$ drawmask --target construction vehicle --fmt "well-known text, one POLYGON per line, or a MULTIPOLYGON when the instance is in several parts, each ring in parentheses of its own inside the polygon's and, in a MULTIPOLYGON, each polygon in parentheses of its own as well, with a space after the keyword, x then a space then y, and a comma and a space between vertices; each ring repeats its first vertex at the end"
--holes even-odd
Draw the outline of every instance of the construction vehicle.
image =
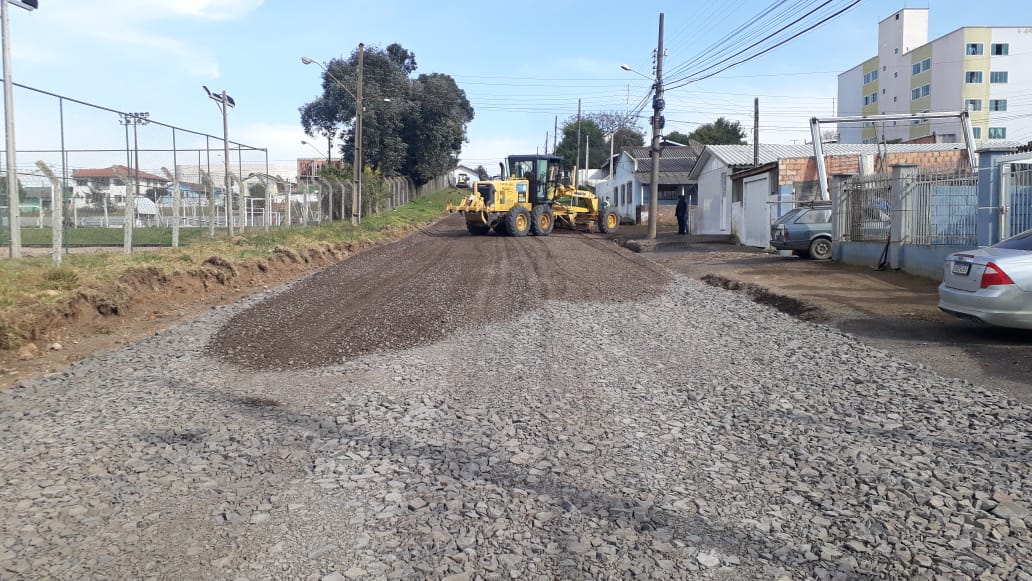
POLYGON ((570 173, 564 170, 562 156, 536 155, 512 155, 507 158, 508 164, 500 163, 502 179, 474 181, 470 194, 457 204, 447 204, 447 211, 463 213, 467 229, 471 235, 487 235, 493 230, 496 234, 520 237, 528 235, 548 236, 556 226, 585 231, 615 232, 619 225, 619 215, 612 209, 604 206, 594 192, 578 189, 570 183, 570 173))

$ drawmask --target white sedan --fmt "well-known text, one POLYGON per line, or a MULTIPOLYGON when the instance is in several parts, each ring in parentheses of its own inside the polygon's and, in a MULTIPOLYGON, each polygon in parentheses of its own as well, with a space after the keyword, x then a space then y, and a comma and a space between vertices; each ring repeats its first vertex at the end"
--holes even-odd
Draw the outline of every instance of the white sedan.
POLYGON ((1032 229, 988 247, 953 253, 946 258, 942 282, 939 287, 939 308, 948 314, 996 326, 1026 329, 1032 329, 1032 229))

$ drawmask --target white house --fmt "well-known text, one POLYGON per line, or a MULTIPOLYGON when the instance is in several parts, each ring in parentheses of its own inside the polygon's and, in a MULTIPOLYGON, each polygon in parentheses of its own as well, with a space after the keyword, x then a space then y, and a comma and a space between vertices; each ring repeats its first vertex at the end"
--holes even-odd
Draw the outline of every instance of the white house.
POLYGON ((460 164, 449 173, 449 183, 453 186, 457 184, 461 174, 465 174, 467 177, 470 184, 479 178, 476 168, 471 168, 466 165, 460 164))
MULTIPOLYGON (((607 170, 611 164, 613 176, 595 183, 595 192, 603 199, 608 198, 611 205, 624 220, 647 221, 647 209, 651 192, 651 163, 649 146, 625 148, 602 168, 607 170)), ((659 170, 659 202, 661 206, 675 206, 678 194, 686 194, 690 204, 694 203, 696 181, 689 177, 698 157, 692 148, 685 146, 664 146, 660 155, 659 170)))

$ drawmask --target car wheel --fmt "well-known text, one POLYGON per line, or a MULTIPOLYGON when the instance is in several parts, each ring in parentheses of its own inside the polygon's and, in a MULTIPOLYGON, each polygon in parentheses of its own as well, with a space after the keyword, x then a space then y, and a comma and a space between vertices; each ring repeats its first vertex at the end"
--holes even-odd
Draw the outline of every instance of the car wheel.
POLYGON ((815 260, 829 260, 832 256, 832 244, 830 239, 826 238, 816 238, 810 243, 809 253, 815 260))

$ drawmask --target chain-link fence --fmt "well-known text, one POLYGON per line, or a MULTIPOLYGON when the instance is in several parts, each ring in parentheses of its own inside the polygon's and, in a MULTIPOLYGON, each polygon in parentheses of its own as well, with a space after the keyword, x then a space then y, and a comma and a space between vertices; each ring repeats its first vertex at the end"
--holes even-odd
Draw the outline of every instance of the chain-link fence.
MULTIPOLYGON (((328 220, 354 220, 404 204, 423 195, 449 186, 445 175, 417 188, 408 178, 383 178, 367 169, 363 176, 358 196, 351 181, 326 175, 300 175, 301 160, 271 168, 267 149, 161 122, 145 112, 126 112, 14 83, 15 122, 18 149, 15 157, 18 188, 19 247, 48 247, 57 239, 66 251, 79 247, 122 246, 127 253, 137 246, 169 246, 201 238, 234 234, 248 229, 321 223, 328 220), (53 232, 51 226, 56 220, 62 232, 53 232)), ((5 180, 0 180, 0 246, 10 244, 9 199, 5 180)), ((229 116, 229 136, 233 136, 232 112, 221 94, 210 94, 215 106, 211 112, 213 117, 229 116)), ((11 169, 5 154, 1 168, 5 175, 11 169)))

